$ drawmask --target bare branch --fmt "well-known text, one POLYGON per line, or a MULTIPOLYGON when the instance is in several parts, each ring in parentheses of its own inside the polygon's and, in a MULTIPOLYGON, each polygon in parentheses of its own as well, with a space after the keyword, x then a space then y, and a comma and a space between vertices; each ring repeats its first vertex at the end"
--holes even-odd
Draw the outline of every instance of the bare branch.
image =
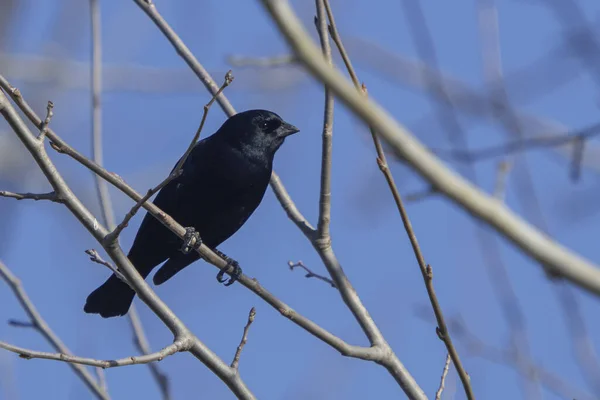
POLYGON ((248 319, 243 331, 243 335, 239 345, 238 346, 231 365, 232 369, 238 370, 241 353, 243 349, 247 342, 247 338, 250 327, 254 320, 255 319, 256 311, 254 307, 252 307, 249 313, 248 319))
MULTIPOLYGON (((29 318, 30 322, 23 322, 11 320, 9 323, 14 326, 32 328, 39 332, 54 349, 62 354, 71 355, 70 351, 48 325, 39 313, 22 286, 19 280, 8 268, 1 260, 0 263, 0 276, 11 289, 29 318)), ((70 366, 74 372, 83 382, 94 395, 97 398, 103 400, 111 399, 106 391, 83 366, 71 364, 70 366)), ((2 342, 0 342, 0 347, 3 347, 2 342)), ((4 95, 0 90, 0 96, 4 95)))
POLYGON ((288 265, 290 269, 292 271, 296 268, 300 268, 305 270, 306 272, 305 278, 310 278, 314 278, 313 277, 328 283, 329 284, 334 288, 337 288, 334 281, 329 278, 326 277, 315 273, 303 264, 302 260, 295 263, 291 262, 293 261, 288 261, 288 265))
POLYGON ((27 359, 45 359, 66 362, 72 364, 76 364, 85 365, 103 368, 109 368, 120 367, 139 364, 144 364, 157 361, 160 361, 166 357, 174 354, 185 349, 186 345, 183 340, 178 340, 163 349, 157 352, 151 354, 139 356, 132 356, 115 360, 101 360, 90 358, 86 358, 63 353, 53 353, 36 351, 8 344, 4 342, 0 342, 0 348, 16 353, 22 358, 27 359))
POLYGON ((0 196, 3 197, 13 198, 19 200, 29 199, 37 201, 42 200, 47 200, 58 203, 64 202, 60 199, 59 199, 55 192, 44 193, 40 194, 32 193, 17 193, 6 191, 0 191, 0 196))
POLYGON ((94 249, 89 249, 84 252, 89 255, 91 261, 97 263, 106 267, 112 271, 121 281, 127 283, 127 280, 123 274, 114 266, 109 262, 103 259, 98 252, 94 249))
POLYGON ((38 136, 38 141, 43 142, 46 135, 47 129, 53 116, 53 109, 54 105, 52 101, 48 101, 47 106, 47 112, 46 117, 42 123, 41 127, 40 128, 40 132, 38 136))
POLYGON ((441 377, 440 382, 440 384, 438 390, 436 391, 435 400, 441 400, 441 398, 444 388, 445 384, 445 380, 448 373, 451 359, 449 353, 446 357, 446 359, 441 377))

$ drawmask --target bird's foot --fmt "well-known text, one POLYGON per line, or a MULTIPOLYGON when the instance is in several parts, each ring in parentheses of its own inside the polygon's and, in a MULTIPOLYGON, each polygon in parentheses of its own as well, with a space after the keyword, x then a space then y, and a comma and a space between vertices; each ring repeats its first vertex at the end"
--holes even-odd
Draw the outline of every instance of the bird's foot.
POLYGON ((183 240, 183 244, 181 248, 181 252, 186 255, 190 253, 194 250, 198 248, 202 245, 202 241, 198 232, 192 227, 185 227, 186 232, 183 240))
POLYGON ((239 279, 242 274, 242 269, 237 261, 227 256, 223 253, 215 249, 214 252, 226 261, 227 265, 218 272, 216 279, 221 283, 227 282, 224 286, 229 286, 239 279), (229 280, 226 278, 224 278, 224 274, 227 272, 230 276, 229 280))

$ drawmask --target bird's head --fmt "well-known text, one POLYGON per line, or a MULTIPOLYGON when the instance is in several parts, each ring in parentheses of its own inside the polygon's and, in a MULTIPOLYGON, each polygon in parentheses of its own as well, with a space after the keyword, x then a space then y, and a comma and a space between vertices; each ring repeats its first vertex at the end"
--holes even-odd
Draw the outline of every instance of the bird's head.
POLYGON ((223 124, 218 133, 233 147, 238 148, 246 154, 251 155, 263 156, 267 155, 272 157, 280 146, 282 145, 286 137, 299 132, 298 128, 282 120, 280 116, 272 112, 265 110, 249 110, 236 114, 231 117, 223 124))

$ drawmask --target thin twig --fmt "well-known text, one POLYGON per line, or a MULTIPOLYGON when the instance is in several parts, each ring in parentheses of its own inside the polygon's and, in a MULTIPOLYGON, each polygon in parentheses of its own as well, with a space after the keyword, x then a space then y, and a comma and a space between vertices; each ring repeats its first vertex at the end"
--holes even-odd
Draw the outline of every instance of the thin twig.
POLYGON ((292 262, 293 261, 288 261, 288 265, 291 271, 292 269, 292 272, 295 268, 299 268, 304 269, 306 272, 305 278, 316 278, 325 282, 332 286, 333 288, 337 288, 334 281, 329 278, 326 277, 315 273, 307 267, 304 265, 302 261, 292 262))
POLYGON ((187 158, 192 151, 199 138, 202 131, 209 111, 212 105, 221 95, 225 88, 229 86, 233 82, 234 78, 230 69, 225 75, 223 83, 213 95, 210 101, 204 106, 203 111, 203 115, 199 126, 188 148, 180 160, 175 168, 176 171, 181 169, 185 162, 187 158))
MULTIPOLYGON (((1 260, 0 262, 0 276, 10 288, 26 313, 30 320, 29 324, 20 323, 16 324, 14 320, 11 325, 16 326, 32 328, 39 332, 54 349, 62 354, 71 355, 70 351, 60 339, 52 330, 39 313, 27 294, 20 281, 1 260)), ((98 399, 105 400, 109 400, 110 396, 108 394, 94 378, 87 369, 80 365, 70 364, 70 366, 75 373, 98 399)))
POLYGON ((89 255, 91 261, 97 263, 106 267, 112 271, 121 281, 127 283, 127 280, 123 274, 113 265, 109 262, 103 259, 98 252, 94 249, 89 249, 84 252, 89 255))
POLYGON ((0 191, 0 196, 3 197, 13 198, 19 200, 29 199, 37 201, 42 200, 46 200, 58 203, 62 203, 63 201, 59 199, 55 192, 41 193, 42 194, 32 193, 17 193, 6 191, 0 191))
POLYGON ((451 358, 449 354, 446 357, 446 359, 441 377, 439 386, 437 392, 436 390, 435 400, 441 400, 441 398, 445 385, 446 376, 447 376, 449 370, 451 358))
POLYGON ((117 240, 121 233, 128 225, 130 221, 144 204, 147 201, 157 192, 165 186, 172 180, 181 175, 182 171, 180 170, 176 170, 156 186, 153 188, 148 190, 146 194, 135 204, 125 216, 121 223, 118 224, 115 229, 111 232, 104 238, 107 243, 113 242, 117 240))
POLYGON ((233 369, 238 370, 241 353, 243 349, 247 342, 247 338, 251 324, 252 324, 255 318, 256 312, 255 307, 252 307, 249 313, 248 319, 243 331, 243 335, 239 345, 236 350, 231 366, 233 369))
POLYGON ((127 366, 131 365, 144 364, 161 360, 180 351, 184 348, 184 342, 180 340, 176 340, 175 342, 167 346, 163 349, 157 352, 151 354, 139 356, 132 356, 114 360, 102 360, 90 358, 86 358, 64 353, 53 353, 37 351, 32 350, 16 346, 0 341, 0 348, 16 353, 22 358, 27 359, 45 359, 65 362, 71 364, 76 364, 104 368, 110 368, 127 366))
POLYGON ((38 141, 43 142, 45 138, 47 131, 48 127, 53 116, 53 109, 54 105, 52 101, 48 101, 47 106, 47 110, 46 117, 42 123, 41 127, 40 128, 40 132, 38 136, 38 141))

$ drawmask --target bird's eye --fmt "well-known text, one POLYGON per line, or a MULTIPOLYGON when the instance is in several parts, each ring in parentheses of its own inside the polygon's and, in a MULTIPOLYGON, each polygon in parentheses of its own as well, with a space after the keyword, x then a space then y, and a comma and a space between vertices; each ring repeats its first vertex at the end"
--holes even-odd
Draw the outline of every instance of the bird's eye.
POLYGON ((261 126, 265 132, 272 132, 281 126, 282 122, 280 120, 276 119, 270 119, 272 120, 267 120, 263 122, 262 122, 261 126))

